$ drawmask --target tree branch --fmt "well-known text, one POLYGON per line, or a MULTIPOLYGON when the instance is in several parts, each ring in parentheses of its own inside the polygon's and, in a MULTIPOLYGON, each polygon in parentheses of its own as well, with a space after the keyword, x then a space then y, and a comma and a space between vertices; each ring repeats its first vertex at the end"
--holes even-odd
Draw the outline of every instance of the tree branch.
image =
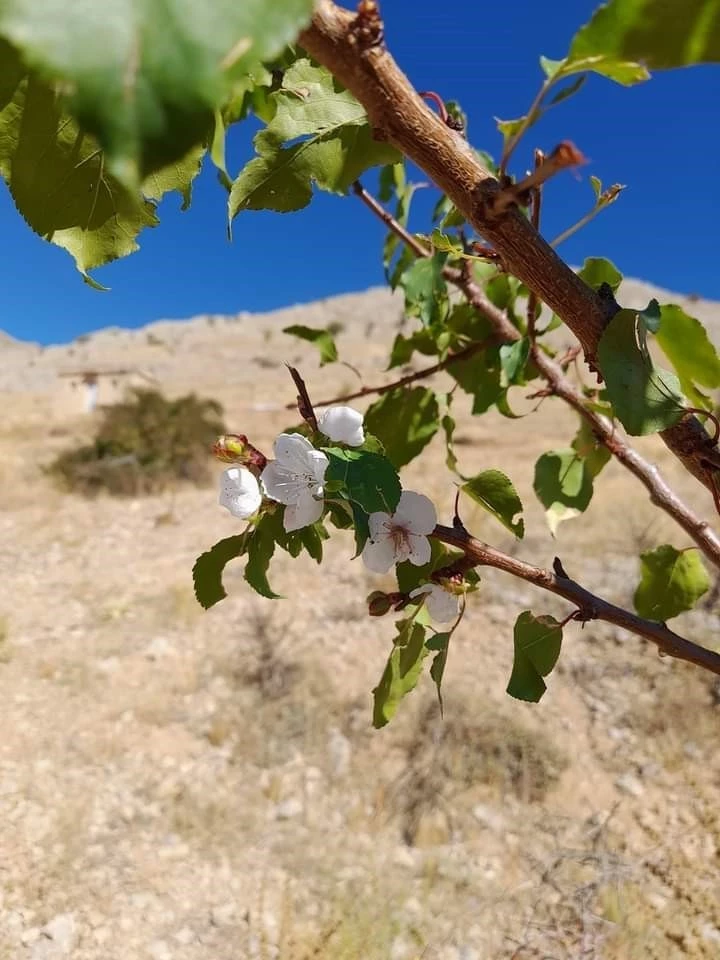
POLYGON ((488 566, 502 570, 516 577, 564 598, 576 605, 578 612, 575 618, 581 621, 599 620, 614 624, 655 644, 662 654, 692 663, 720 676, 720 654, 705 648, 677 634, 662 623, 644 619, 595 595, 564 574, 561 564, 556 560, 554 572, 540 568, 503 553, 495 548, 473 537, 463 529, 437 525, 432 535, 436 539, 460 550, 477 566, 488 566))
MULTIPOLYGON (((339 8, 332 0, 319 0, 311 24, 299 35, 299 43, 358 99, 365 109, 378 139, 385 139, 426 172, 478 232, 494 246, 508 270, 539 296, 569 326, 582 345, 587 363, 601 374, 596 357, 598 344, 607 323, 618 307, 614 302, 603 299, 569 268, 516 207, 497 210, 502 187, 483 165, 464 138, 444 124, 422 100, 382 44, 382 26, 377 15, 369 31, 366 16, 339 8)), ((687 469, 710 490, 714 489, 713 475, 720 469, 720 454, 698 419, 688 415, 659 435, 687 469)))
MULTIPOLYGON (((569 379, 558 362, 547 356, 533 340, 531 347, 532 359, 553 393, 571 406, 590 426, 597 438, 626 469, 639 479, 649 493, 651 502, 668 514, 691 538, 713 564, 720 569, 720 538, 706 521, 701 520, 676 494, 662 476, 657 468, 646 461, 621 435, 613 422, 590 408, 582 394, 569 379)), ((462 291, 469 303, 491 323, 496 343, 513 343, 521 338, 521 334, 504 313, 491 302, 474 279, 467 260, 461 269, 445 265, 443 269, 443 277, 462 291)), ((419 256, 431 257, 431 252, 411 234, 358 183, 354 187, 354 192, 382 222, 419 256)), ((410 376, 417 380, 437 372, 438 364, 410 376)), ((356 394, 329 401, 337 402, 363 395, 361 391, 356 394)), ((391 389, 400 382, 387 386, 391 389)))

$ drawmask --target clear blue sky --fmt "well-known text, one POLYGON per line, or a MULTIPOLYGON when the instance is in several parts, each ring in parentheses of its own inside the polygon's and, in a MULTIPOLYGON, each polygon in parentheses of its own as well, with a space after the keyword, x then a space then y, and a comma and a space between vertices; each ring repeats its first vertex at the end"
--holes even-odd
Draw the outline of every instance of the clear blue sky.
MULTIPOLYGON (((48 343, 67 341, 80 334, 110 325, 137 327, 157 319, 190 317, 196 314, 267 310, 384 283, 380 254, 383 230, 355 198, 318 194, 309 208, 296 214, 242 213, 235 221, 233 243, 226 240, 225 195, 209 162, 196 183, 191 210, 181 214, 177 194, 163 201, 160 226, 140 235, 141 250, 94 273, 112 292, 100 293, 84 284, 68 254, 36 237, 18 216, 4 184, 0 181, 0 258, 3 292, 0 327, 16 337, 48 343)), ((624 273, 679 291, 720 299, 720 271, 716 263, 718 194, 715 174, 720 141, 720 65, 655 74, 649 82, 628 90, 593 76, 577 96, 554 109, 530 134, 515 154, 513 172, 522 174, 536 145, 548 150, 562 139, 572 139, 591 161, 578 178, 566 172, 551 183, 545 195, 543 231, 549 239, 589 209, 592 197, 588 175, 629 185, 619 201, 560 249, 566 259, 577 264, 590 254, 610 257, 624 273)), ((557 0, 552 5, 520 0, 483 14, 475 0, 460 0, 450 5, 387 0, 383 5, 389 47, 418 89, 434 89, 446 99, 457 99, 468 113, 470 142, 498 157, 501 143, 493 117, 512 118, 525 113, 542 80, 537 56, 562 57, 573 34, 597 5, 593 0, 557 0)), ((251 155, 251 131, 240 126, 230 135, 229 170, 235 174, 251 155)), ((435 198, 427 191, 410 226, 419 232, 428 229, 427 214, 435 198)))

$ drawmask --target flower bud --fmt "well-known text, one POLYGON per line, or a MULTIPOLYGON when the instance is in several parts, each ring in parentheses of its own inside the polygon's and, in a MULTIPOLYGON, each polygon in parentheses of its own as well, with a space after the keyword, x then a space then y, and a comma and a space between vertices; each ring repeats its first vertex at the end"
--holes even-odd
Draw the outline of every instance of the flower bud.
POLYGON ((382 616, 386 614, 390 611, 392 604, 392 597, 381 591, 373 591, 367 598, 369 616, 382 616))
POLYGON ((245 435, 228 434, 218 437, 212 448, 213 455, 223 462, 243 465, 259 472, 263 470, 267 463, 267 458, 248 441, 245 435))

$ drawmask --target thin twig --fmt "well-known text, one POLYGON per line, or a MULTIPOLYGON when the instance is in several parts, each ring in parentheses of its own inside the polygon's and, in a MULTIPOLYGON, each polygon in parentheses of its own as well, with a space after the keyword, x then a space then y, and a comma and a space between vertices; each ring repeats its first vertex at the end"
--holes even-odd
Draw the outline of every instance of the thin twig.
POLYGON ((438 525, 431 536, 460 550, 478 566, 488 566, 499 569, 540 588, 565 598, 577 607, 576 619, 584 621, 599 620, 614 624, 655 644, 662 654, 700 666, 716 675, 720 675, 720 654, 699 645, 675 633, 663 623, 645 619, 594 594, 572 579, 533 565, 506 554, 473 537, 464 530, 438 525))
POLYGON ((550 242, 550 246, 555 248, 577 232, 590 222, 601 212, 617 199, 624 186, 620 184, 612 184, 601 196, 593 209, 575 223, 563 231, 550 242))
MULTIPOLYGON (((477 341, 451 354, 441 361, 428 367, 404 376, 387 384, 370 387, 365 387, 354 392, 315 402, 315 406, 319 408, 341 403, 375 394, 380 395, 387 393, 395 389, 429 377, 441 371, 445 370, 458 360, 465 359, 484 350, 489 346, 496 342, 496 338, 492 336, 481 341, 477 341)), ((296 408, 296 403, 288 403, 285 408, 292 409, 296 408)))
MULTIPOLYGON (((613 422, 589 407, 585 398, 566 375, 560 363, 536 347, 532 352, 533 361, 553 394, 561 398, 588 423, 596 437, 626 469, 639 479, 649 493, 651 502, 668 514, 691 538, 714 565, 720 569, 720 539, 708 523, 702 520, 681 500, 664 479, 656 466, 650 464, 624 439, 613 422)), ((447 265, 442 269, 443 277, 462 291, 469 303, 490 322, 497 343, 512 343, 521 339, 521 334, 504 313, 489 300, 474 278, 469 265, 466 261, 460 269, 447 265)), ((375 215, 419 256, 431 256, 430 252, 421 244, 358 183, 354 191, 375 215)))

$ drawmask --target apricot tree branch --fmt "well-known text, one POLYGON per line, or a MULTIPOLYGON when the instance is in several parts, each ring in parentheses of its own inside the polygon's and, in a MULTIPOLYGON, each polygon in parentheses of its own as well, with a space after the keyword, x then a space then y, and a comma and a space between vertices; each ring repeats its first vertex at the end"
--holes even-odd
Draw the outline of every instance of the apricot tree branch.
MULTIPOLYGON (((662 476, 657 468, 646 461, 626 440, 613 422, 590 407, 581 393, 566 375, 560 363, 548 356, 536 343, 531 342, 532 360, 548 384, 550 392, 562 399, 578 413, 590 426, 594 435, 626 469, 639 479, 649 493, 651 502, 668 514, 691 538, 713 564, 720 569, 720 538, 706 521, 701 520, 676 494, 662 476)), ((446 265, 442 272, 445 279, 461 290, 470 304, 490 322, 496 343, 514 343, 522 336, 502 310, 495 306, 476 282, 466 260, 461 269, 446 265)), ((419 256, 431 257, 431 252, 411 234, 357 182, 353 190, 375 215, 419 256)), ((438 371, 436 365, 412 375, 416 380, 438 371)), ((363 395, 359 393, 330 401, 337 402, 363 395)))
MULTIPOLYGON (((299 36, 299 43, 349 90, 365 108, 376 138, 387 140, 424 171, 449 198, 476 231, 493 245, 506 268, 561 317, 582 345, 587 363, 602 376, 597 360, 598 345, 607 323, 619 307, 613 301, 601 297, 571 270, 515 206, 497 209, 503 187, 484 166, 463 136, 446 126, 419 96, 382 43, 382 26, 374 3, 373 30, 368 29, 365 5, 357 15, 336 5, 332 0, 318 0, 311 23, 299 36)), ((720 453, 697 418, 690 415, 660 433, 661 438, 692 475, 712 491, 715 473, 720 469, 720 453)))
POLYGON ((431 536, 462 551, 466 559, 478 566, 488 566, 499 569, 568 600, 578 608, 574 618, 580 621, 599 620, 614 624, 655 644, 662 654, 692 663, 720 676, 720 654, 703 647, 675 633, 663 623, 644 619, 629 611, 599 597, 566 576, 561 564, 556 560, 554 573, 508 555, 473 537, 462 528, 437 525, 431 536))

